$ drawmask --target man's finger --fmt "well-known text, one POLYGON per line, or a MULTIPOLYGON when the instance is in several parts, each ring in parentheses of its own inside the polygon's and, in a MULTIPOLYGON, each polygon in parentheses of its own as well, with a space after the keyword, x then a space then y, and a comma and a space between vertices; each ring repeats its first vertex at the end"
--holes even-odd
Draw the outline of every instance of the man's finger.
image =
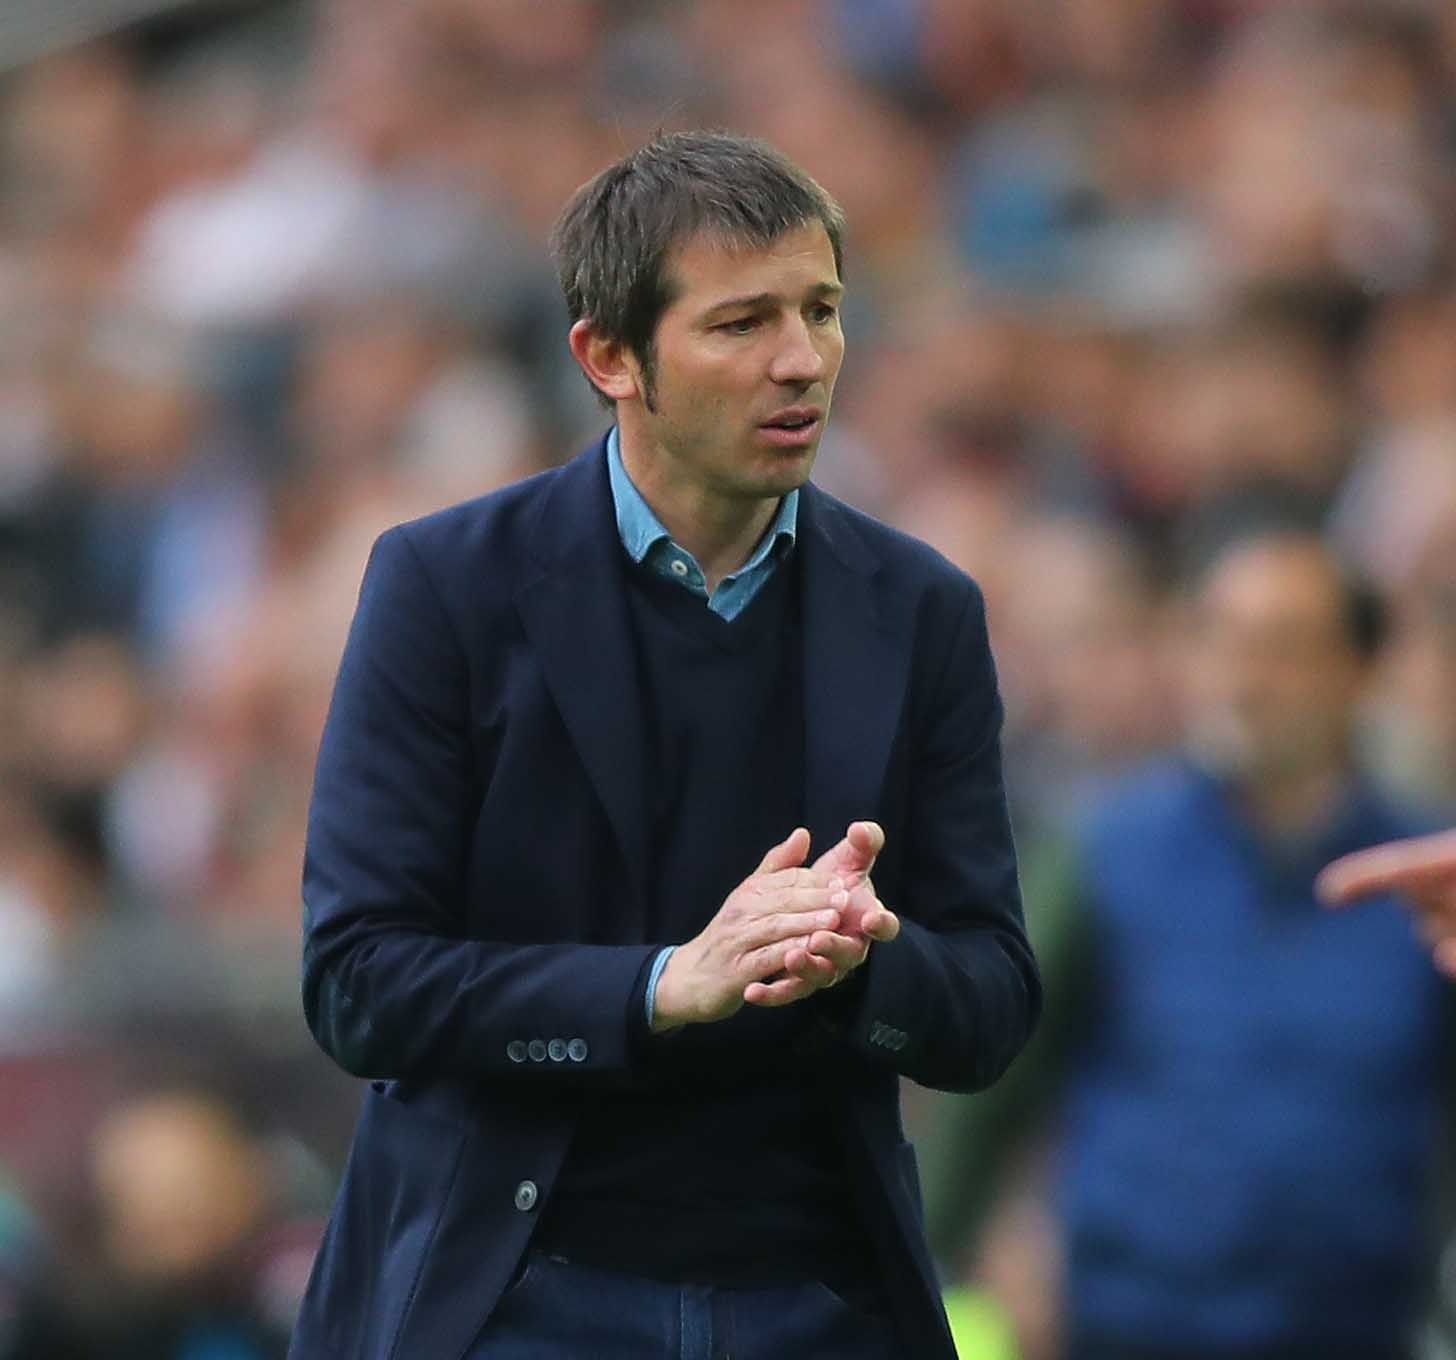
POLYGON ((847 832, 847 838, 854 849, 872 865, 883 848, 885 841, 885 833, 878 823, 871 821, 861 821, 851 824, 847 832))
POLYGON ((1374 894, 1398 891, 1405 886, 1403 868, 1382 857, 1367 858, 1363 852, 1335 862, 1324 869, 1315 880, 1316 895, 1329 906, 1343 906, 1374 894))
POLYGON ((752 982, 744 989, 743 998, 746 1004, 771 1008, 786 1005, 804 998, 816 990, 814 984, 796 976, 790 976, 770 982, 752 982))
POLYGON ((810 937, 807 945, 812 956, 825 960, 837 971, 847 971, 859 966, 868 953, 868 941, 838 934, 828 929, 818 929, 810 937))
POLYGON ((814 867, 823 871, 854 876, 867 875, 872 869, 885 841, 884 831, 876 822, 860 821, 851 824, 843 838, 817 860, 814 867))
POLYGON ((880 905, 867 912, 862 921, 862 930, 865 935, 876 942, 884 943, 894 940, 900 932, 900 922, 898 917, 888 909, 880 905))
POLYGON ((752 877, 760 891, 806 888, 828 888, 838 876, 827 874, 818 869, 800 866, 791 866, 767 871, 757 870, 752 877))
POLYGON ((742 970, 739 975, 757 979, 773 978, 782 973, 797 975, 798 970, 790 965, 791 957, 798 956, 799 967, 802 968, 802 956, 806 954, 809 934, 800 935, 773 941, 761 947, 746 951, 736 965, 742 970))
POLYGON ((782 842, 770 849, 765 855, 758 868, 758 873, 764 873, 801 866, 807 858, 810 845, 810 833, 804 827, 798 827, 782 842))
MULTIPOLYGON (((837 910, 815 903, 815 909, 777 912, 758 918, 745 928, 743 938, 745 951, 753 950, 795 937, 806 939, 817 930, 831 930, 839 923, 840 914, 837 910)), ((825 891, 823 898, 825 903, 829 902, 830 895, 825 891)))
POLYGON ((806 941, 803 947, 791 950, 785 957, 785 972, 793 976, 798 977, 818 987, 828 983, 837 970, 836 962, 821 951, 810 950, 810 941, 806 941))
POLYGON ((1376 893, 1419 889, 1447 882, 1456 883, 1456 832, 1446 831, 1431 835, 1387 843, 1345 856, 1328 865, 1318 876, 1315 884, 1318 895, 1330 905, 1343 905, 1376 893))

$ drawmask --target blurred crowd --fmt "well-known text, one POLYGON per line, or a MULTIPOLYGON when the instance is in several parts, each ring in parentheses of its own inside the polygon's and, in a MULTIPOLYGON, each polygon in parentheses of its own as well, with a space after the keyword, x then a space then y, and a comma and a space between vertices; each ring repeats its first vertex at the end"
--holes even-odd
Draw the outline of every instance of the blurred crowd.
MULTIPOLYGON (((188 1360, 264 1360, 276 1354, 356 1099, 307 1048, 297 1000, 298 877, 314 750, 367 550, 381 528, 565 459, 602 430, 603 418, 571 361, 545 235, 572 188, 658 128, 721 125, 765 135, 808 168, 847 209, 848 356, 815 478, 828 489, 933 543, 983 583, 1006 702, 1007 776, 1023 850, 1041 874, 1067 831, 1121 775, 1181 742, 1188 720, 1184 575, 1229 526, 1257 512, 1314 533, 1377 587, 1389 625, 1353 718, 1361 765, 1414 809, 1456 804, 1456 7, 1438 0, 461 0, 264 0, 173 11, 0 76, 0 1354, 188 1360)), ((954 1273, 985 1274, 971 1219, 942 1240, 954 1273)), ((1021 1199, 1015 1240, 1050 1252, 1055 1233, 1021 1199)), ((1033 873, 1026 903, 1034 937, 1043 927, 1033 873)))

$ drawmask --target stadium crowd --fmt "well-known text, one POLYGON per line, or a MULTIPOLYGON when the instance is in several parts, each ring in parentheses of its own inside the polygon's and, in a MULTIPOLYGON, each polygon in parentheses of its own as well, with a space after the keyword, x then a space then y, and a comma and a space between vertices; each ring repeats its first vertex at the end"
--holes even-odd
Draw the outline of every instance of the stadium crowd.
MULTIPOLYGON (((314 751, 368 546, 383 527, 562 460, 602 430, 604 418, 571 362, 545 235, 572 188, 659 127, 726 126, 764 135, 809 169, 847 210, 846 369, 815 477, 827 489, 933 543, 983 584, 1007 708, 1005 745, 1033 937, 1054 941, 1065 845, 1117 780, 1181 743, 1195 637, 1184 613, 1186 575, 1241 526, 1258 521, 1313 532, 1376 587, 1385 637, 1354 713, 1359 763, 1405 806, 1438 824, 1456 792, 1456 6, 1433 0, 412 0, 261 0, 179 9, 24 64, 0 77, 0 1357, 266 1360, 279 1352, 353 1113, 352 1087, 309 1047, 298 1005, 299 864, 314 751)), ((953 1222, 945 1180, 926 1185, 949 1275, 994 1289, 1030 1357, 1056 1355, 1056 1121, 1025 1115, 1002 1140, 1015 1149, 959 1166, 953 1222)), ((956 1111, 911 1092, 909 1118, 925 1139, 956 1147, 956 1111)), ((1422 1345, 1444 1355, 1438 1322, 1422 1345)))

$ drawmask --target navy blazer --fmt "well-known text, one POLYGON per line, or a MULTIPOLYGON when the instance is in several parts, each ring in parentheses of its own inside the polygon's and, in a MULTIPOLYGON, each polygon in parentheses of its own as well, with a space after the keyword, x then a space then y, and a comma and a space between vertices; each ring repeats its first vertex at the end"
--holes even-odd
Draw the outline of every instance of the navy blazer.
MULTIPOLYGON (((319 753, 304 871, 304 1008, 320 1046, 349 1073, 371 1078, 342 1184, 294 1335, 294 1360, 460 1360, 516 1268, 593 1087, 645 1081, 640 994, 643 965, 666 941, 645 936, 648 841, 644 724, 603 443, 561 467, 383 534, 370 557, 319 753)), ((992 1083, 1026 1041, 1040 1006, 1040 985, 1023 926, 999 754, 1000 707, 979 590, 931 549, 806 485, 799 506, 807 821, 817 855, 858 818, 877 819, 887 833, 874 884, 903 922, 895 942, 874 945, 846 1015, 818 1027, 804 1061, 831 1067, 842 1102, 825 1117, 840 1138, 910 1355, 954 1356, 924 1238, 914 1156, 900 1125, 898 1077, 961 1092, 992 1083)))

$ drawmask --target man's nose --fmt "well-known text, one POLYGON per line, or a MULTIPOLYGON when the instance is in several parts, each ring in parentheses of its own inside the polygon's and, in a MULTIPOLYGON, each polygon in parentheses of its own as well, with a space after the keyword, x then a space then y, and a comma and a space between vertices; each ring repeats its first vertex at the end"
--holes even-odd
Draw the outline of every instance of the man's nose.
POLYGON ((805 385, 821 380, 825 371, 825 360, 815 343, 808 327, 801 321, 795 321, 784 328, 782 341, 775 353, 770 368, 770 376, 775 383, 805 385))

